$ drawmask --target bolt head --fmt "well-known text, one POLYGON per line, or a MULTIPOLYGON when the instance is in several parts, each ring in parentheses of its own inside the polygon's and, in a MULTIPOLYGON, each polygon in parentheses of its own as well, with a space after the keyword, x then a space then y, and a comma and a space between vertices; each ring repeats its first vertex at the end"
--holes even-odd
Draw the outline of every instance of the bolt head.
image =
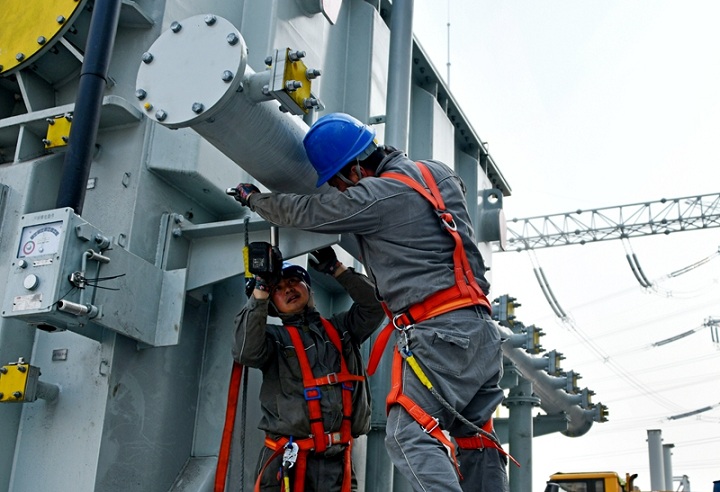
POLYGON ((151 63, 153 61, 154 57, 150 52, 144 52, 142 56, 142 61, 147 64, 151 63))
POLYGON ((135 91, 135 95, 139 100, 143 100, 146 98, 147 94, 147 92, 143 89, 138 89, 135 91))
POLYGON ((222 80, 225 82, 229 82, 233 80, 234 76, 233 72, 229 70, 225 70, 222 75, 222 80))
POLYGON ((17 53, 15 57, 17 61, 22 61, 25 57, 26 56, 22 53, 17 53))
POLYGON ((170 28, 172 32, 177 33, 182 29, 182 25, 179 22, 175 21, 173 23, 172 21, 170 28))
POLYGON ((214 25, 216 23, 217 19, 215 15, 210 14, 205 16, 204 20, 207 25, 210 26, 214 25))
POLYGON ((266 66, 270 67, 272 66, 273 58, 272 56, 267 56, 264 61, 264 62, 266 65, 266 66))
POLYGON ((159 109, 155 114, 156 119, 159 121, 163 121, 167 118, 167 114, 165 110, 159 109))
POLYGON ((39 36, 37 39, 37 43, 41 45, 44 45, 46 42, 47 41, 45 37, 43 36, 39 36))
POLYGON ((46 122, 50 125, 54 125, 55 123, 55 119, 53 118, 46 118, 46 122))
POLYGON ((13 393, 13 397, 17 398, 15 399, 20 399, 22 397, 22 393, 19 391, 17 391, 13 393))
POLYGON ((229 44, 233 46, 237 44, 238 43, 240 39, 238 35, 234 32, 227 35, 226 40, 229 44))
POLYGON ((195 102, 192 106, 192 111, 197 114, 199 114, 203 112, 204 110, 204 106, 203 104, 199 102, 195 102))
POLYGON ((56 20, 58 24, 64 24, 66 20, 67 19, 63 16, 61 15, 57 17, 56 20))

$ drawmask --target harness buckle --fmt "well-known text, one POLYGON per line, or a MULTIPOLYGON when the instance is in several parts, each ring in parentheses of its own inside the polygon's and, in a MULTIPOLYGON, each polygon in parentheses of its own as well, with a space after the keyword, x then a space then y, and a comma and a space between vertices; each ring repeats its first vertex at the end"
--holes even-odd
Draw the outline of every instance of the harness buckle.
POLYGON ((337 374, 338 373, 331 373, 326 376, 327 384, 331 385, 333 384, 337 384, 339 381, 337 374))
POLYGON ((443 226, 447 229, 451 231, 457 231, 457 225, 455 224, 453 216, 450 213, 442 211, 444 212, 437 213, 440 219, 443 226))
POLYGON ((407 318, 406 313, 402 313, 395 315, 392 319, 392 323, 395 329, 399 330, 404 332, 413 328, 414 327, 414 323, 402 324, 398 324, 403 322, 399 319, 404 316, 407 318))
POLYGON ((434 422, 435 420, 435 425, 431 428, 429 429, 424 426, 422 426, 425 433, 428 434, 432 433, 435 429, 439 427, 439 419, 433 417, 434 422))
POLYGON ((318 400, 322 397, 320 388, 316 386, 315 387, 311 387, 307 388, 304 389, 304 396, 306 400, 307 401, 314 400, 318 400))

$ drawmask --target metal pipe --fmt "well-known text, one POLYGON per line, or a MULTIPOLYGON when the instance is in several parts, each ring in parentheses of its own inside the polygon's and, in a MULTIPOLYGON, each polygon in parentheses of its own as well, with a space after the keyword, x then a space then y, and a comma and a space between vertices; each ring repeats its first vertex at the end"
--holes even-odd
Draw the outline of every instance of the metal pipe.
POLYGON ((407 149, 409 144, 408 136, 409 130, 410 94, 412 75, 412 29, 414 0, 394 0, 392 7, 390 30, 389 64, 386 105, 387 119, 385 134, 385 143, 400 149, 407 149))
POLYGON ((661 430, 657 429, 647 429, 648 440, 647 438, 648 445, 649 461, 650 469, 651 489, 656 491, 664 489, 664 469, 662 455, 662 443, 661 430))
POLYGON ((86 315, 90 318, 93 318, 97 316, 99 311, 97 307, 93 305, 89 304, 80 304, 69 301, 63 300, 57 301, 57 310, 78 316, 86 315))
POLYGON ((665 481, 665 490, 673 490, 673 481, 672 458, 672 449, 674 446, 674 444, 662 444, 663 458, 663 462, 665 481))
POLYGON ((116 34, 122 0, 96 0, 93 9, 80 77, 68 147, 63 164, 63 168, 56 206, 57 208, 72 207, 77 214, 81 215, 95 146, 108 70, 116 34))
POLYGON ((532 450, 533 420, 532 411, 534 407, 539 405, 540 399, 533 394, 533 384, 526 379, 521 378, 518 385, 511 389, 504 403, 509 409, 508 427, 509 431, 509 453, 520 463, 519 467, 511 466, 509 472, 510 492, 521 492, 532 490, 532 450))

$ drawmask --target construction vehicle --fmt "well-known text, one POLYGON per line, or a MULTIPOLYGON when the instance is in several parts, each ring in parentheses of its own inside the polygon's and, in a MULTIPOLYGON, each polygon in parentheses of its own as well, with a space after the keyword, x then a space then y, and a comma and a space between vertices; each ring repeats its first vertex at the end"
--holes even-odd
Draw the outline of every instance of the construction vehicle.
POLYGON ((551 475, 550 480, 546 488, 546 492, 627 492, 638 490, 634 485, 634 481, 638 474, 626 474, 624 480, 615 472, 605 471, 603 472, 572 472, 568 473, 560 472, 551 475))

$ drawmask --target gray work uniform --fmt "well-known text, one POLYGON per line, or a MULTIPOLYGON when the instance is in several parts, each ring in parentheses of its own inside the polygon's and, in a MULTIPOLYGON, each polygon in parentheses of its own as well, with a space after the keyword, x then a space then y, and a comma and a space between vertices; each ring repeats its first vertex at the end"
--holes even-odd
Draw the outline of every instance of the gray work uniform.
MULTIPOLYGON (((441 227, 439 219, 431 204, 412 188, 396 180, 379 177, 384 171, 409 175, 422 183, 421 171, 400 150, 387 156, 377 169, 376 177, 366 177, 343 192, 333 189, 326 193, 310 195, 255 193, 249 197, 249 206, 263 218, 277 225, 324 233, 351 233, 356 235, 363 261, 381 297, 393 313, 400 313, 434 293, 455 285, 453 264, 454 241, 441 227)), ((482 308, 463 308, 419 323, 409 333, 409 346, 429 378, 445 399, 465 417, 478 426, 489 420, 504 396, 498 385, 502 372, 501 340, 497 327, 482 308)), ((507 491, 505 460, 496 450, 463 451, 460 455, 460 467, 465 480, 460 484, 452 462, 441 444, 423 431, 399 405, 393 405, 388 416, 386 443, 392 462, 408 478, 415 490, 470 491, 507 491)), ((447 209, 453 216, 476 281, 487 295, 489 285, 484 276, 485 266, 476 244, 460 178, 448 166, 436 161, 423 161, 434 176, 447 209)), ((410 370, 403 370, 404 393, 439 420, 441 427, 456 436, 469 436, 475 434, 443 408, 410 370)))
MULTIPOLYGON (((233 356, 240 364, 261 369, 263 376, 260 397, 262 416, 258 427, 274 440, 282 436, 303 439, 311 435, 307 403, 305 399, 302 374, 292 341, 285 326, 297 326, 313 373, 317 377, 340 372, 340 355, 328 336, 317 310, 308 306, 302 314, 280 315, 284 326, 267 323, 269 300, 259 300, 251 297, 235 319, 236 329, 233 356)), ((349 371, 354 374, 366 375, 359 347, 378 327, 385 315, 368 278, 349 268, 336 278, 355 302, 350 309, 329 318, 339 335, 345 360, 349 371)), ((305 491, 339 492, 343 474, 343 445, 332 445, 320 456, 309 453, 305 484, 305 491)), ((341 384, 321 386, 322 397, 320 401, 325 432, 340 431, 343 415, 341 384)), ((351 434, 355 437, 369 432, 371 411, 370 393, 366 382, 354 383, 351 434)), ((277 475, 280 464, 278 456, 277 463, 272 463, 267 467, 261 482, 262 491, 280 491, 277 475)), ((256 472, 258 473, 272 453, 269 448, 262 448, 256 472)))

